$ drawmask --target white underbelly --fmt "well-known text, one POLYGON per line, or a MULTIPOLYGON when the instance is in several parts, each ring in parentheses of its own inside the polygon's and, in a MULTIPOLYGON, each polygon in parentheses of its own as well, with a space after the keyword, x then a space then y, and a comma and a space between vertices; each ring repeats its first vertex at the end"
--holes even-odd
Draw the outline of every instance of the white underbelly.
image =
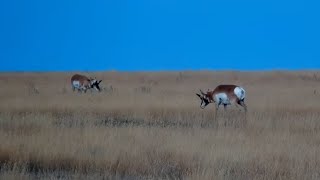
POLYGON ((72 86, 75 88, 80 89, 81 87, 81 85, 80 81, 72 81, 72 86))
POLYGON ((230 100, 227 95, 226 93, 219 93, 215 95, 215 102, 219 103, 220 104, 227 104, 227 105, 231 104, 230 101, 230 100))

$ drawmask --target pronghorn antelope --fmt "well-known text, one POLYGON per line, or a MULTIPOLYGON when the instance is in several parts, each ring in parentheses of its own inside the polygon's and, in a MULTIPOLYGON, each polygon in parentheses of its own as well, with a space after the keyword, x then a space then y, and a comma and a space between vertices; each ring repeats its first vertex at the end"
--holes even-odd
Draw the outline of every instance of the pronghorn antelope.
POLYGON ((208 89, 207 93, 205 93, 200 90, 200 94, 196 93, 196 94, 201 100, 201 102, 200 106, 203 110, 209 103, 215 103, 216 114, 220 105, 224 105, 224 109, 225 108, 229 105, 233 104, 237 105, 238 104, 244 108, 245 112, 247 112, 247 107, 245 103, 244 104, 245 96, 245 91, 242 87, 235 85, 218 85, 213 91, 209 91, 208 89))
POLYGON ((97 82, 96 78, 88 78, 85 76, 77 74, 74 74, 71 79, 71 83, 73 91, 75 91, 75 89, 77 89, 79 93, 80 92, 84 91, 86 94, 87 89, 91 89, 93 88, 100 92, 100 89, 99 84, 100 84, 102 80, 98 81, 97 82))

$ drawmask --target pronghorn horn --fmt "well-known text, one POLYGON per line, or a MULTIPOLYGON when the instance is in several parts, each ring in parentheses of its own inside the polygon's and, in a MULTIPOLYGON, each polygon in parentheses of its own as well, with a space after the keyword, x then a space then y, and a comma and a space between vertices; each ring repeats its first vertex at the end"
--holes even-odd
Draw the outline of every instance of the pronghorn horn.
POLYGON ((204 92, 200 89, 201 94, 204 95, 206 94, 204 93, 202 93, 204 92))

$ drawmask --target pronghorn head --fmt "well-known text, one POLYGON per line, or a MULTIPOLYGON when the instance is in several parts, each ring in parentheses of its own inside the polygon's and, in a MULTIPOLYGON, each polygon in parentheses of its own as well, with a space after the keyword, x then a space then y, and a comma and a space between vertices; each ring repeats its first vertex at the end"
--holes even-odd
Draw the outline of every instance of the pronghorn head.
POLYGON ((201 102, 200 104, 200 108, 204 109, 211 101, 211 97, 210 99, 208 91, 207 93, 203 93, 201 89, 200 90, 200 94, 196 93, 196 95, 200 98, 201 102))
POLYGON ((99 81, 95 78, 91 78, 89 79, 90 81, 90 88, 93 88, 100 92, 101 90, 99 86, 99 84, 100 84, 102 80, 99 81))

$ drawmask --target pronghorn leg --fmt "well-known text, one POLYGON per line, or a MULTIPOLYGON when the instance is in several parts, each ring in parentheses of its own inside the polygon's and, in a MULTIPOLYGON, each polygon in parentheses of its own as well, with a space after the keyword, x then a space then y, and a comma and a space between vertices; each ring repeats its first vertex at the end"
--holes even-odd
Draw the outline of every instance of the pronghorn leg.
POLYGON ((247 110, 247 107, 245 103, 244 104, 244 100, 240 100, 239 102, 238 100, 238 104, 242 106, 244 109, 246 114, 247 110))
POLYGON ((239 106, 239 103, 237 103, 239 102, 235 103, 235 106, 240 112, 241 110, 239 106))
POLYGON ((220 104, 221 103, 216 103, 215 106, 216 113, 218 111, 220 104))
POLYGON ((219 102, 216 102, 215 105, 215 119, 216 119, 219 107, 221 104, 220 100, 219 102))
POLYGON ((241 103, 244 108, 245 112, 247 112, 247 107, 245 103, 243 102, 245 101, 241 101, 241 103))
POLYGON ((245 112, 244 123, 243 125, 246 127, 247 125, 247 114, 246 116, 247 112, 247 107, 245 103, 244 104, 244 100, 240 100, 242 101, 238 101, 238 104, 242 106, 243 107, 245 112))
MULTIPOLYGON (((224 114, 226 113, 227 108, 227 104, 223 104, 224 108, 224 114)), ((227 120, 224 121, 226 127, 227 124, 227 120)), ((226 115, 224 115, 224 116, 225 116, 226 115)))

